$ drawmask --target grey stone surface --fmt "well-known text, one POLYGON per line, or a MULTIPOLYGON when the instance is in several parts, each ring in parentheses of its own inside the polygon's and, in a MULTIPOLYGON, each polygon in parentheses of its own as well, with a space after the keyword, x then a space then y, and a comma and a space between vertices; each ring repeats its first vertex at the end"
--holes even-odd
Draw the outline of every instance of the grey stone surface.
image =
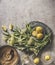
MULTIPOLYGON (((25 27, 25 24, 30 22, 31 21, 37 21, 37 20, 46 24, 52 29, 54 36, 54 42, 51 44, 53 44, 52 48, 52 52, 53 50, 55 53, 55 0, 0 0, 0 44, 2 45, 6 44, 2 41, 1 37, 2 35, 1 27, 2 25, 6 25, 8 28, 8 26, 10 23, 14 24, 15 27, 16 25, 22 28, 24 25, 25 27)), ((55 65, 55 64, 51 64, 51 65, 55 65)), ((54 61, 55 63, 55 60, 54 61)))

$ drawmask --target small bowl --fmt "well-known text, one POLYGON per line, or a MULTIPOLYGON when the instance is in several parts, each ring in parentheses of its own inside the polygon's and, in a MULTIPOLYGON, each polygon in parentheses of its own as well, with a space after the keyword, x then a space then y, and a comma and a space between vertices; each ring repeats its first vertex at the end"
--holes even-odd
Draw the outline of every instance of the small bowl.
POLYGON ((49 51, 45 52, 43 52, 41 56, 41 60, 44 65, 48 65, 52 63, 53 61, 54 63, 54 53, 49 51), (51 58, 47 61, 47 59, 46 61, 44 57, 47 55, 50 55, 51 58))
POLYGON ((1 46, 0 49, 0 64, 3 65, 15 65, 19 64, 20 58, 19 54, 18 53, 14 47, 7 45, 3 46, 1 46))

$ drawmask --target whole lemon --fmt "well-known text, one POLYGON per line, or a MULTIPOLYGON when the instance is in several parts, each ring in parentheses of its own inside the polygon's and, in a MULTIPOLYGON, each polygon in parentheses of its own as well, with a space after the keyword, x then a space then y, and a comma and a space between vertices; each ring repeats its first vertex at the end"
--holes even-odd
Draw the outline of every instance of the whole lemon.
POLYGON ((40 34, 37 34, 37 39, 42 39, 43 38, 43 34, 42 33, 38 33, 40 34))
POLYGON ((50 58, 50 55, 46 55, 45 58, 46 61, 50 60, 51 56, 50 58))
POLYGON ((32 34, 34 36, 36 36, 37 33, 35 32, 37 31, 33 31, 32 34))
POLYGON ((43 32, 43 28, 41 26, 37 26, 39 27, 36 27, 36 32, 38 33, 42 33, 43 32))
POLYGON ((39 58, 35 58, 34 61, 35 64, 38 64, 40 60, 39 58))

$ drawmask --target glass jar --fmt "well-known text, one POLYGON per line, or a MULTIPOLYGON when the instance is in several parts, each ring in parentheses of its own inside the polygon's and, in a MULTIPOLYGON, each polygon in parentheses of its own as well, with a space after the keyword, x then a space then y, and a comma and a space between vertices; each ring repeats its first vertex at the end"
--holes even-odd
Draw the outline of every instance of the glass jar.
POLYGON ((44 65, 50 65, 50 64, 54 63, 55 55, 55 53, 51 51, 45 51, 47 52, 43 52, 41 56, 41 60, 44 65), (49 59, 46 60, 45 57, 48 56, 49 56, 49 59))

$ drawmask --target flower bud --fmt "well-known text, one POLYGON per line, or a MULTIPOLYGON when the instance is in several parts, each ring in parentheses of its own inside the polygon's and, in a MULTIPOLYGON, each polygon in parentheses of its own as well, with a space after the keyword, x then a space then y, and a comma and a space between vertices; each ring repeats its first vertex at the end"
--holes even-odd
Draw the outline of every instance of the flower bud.
POLYGON ((6 26, 4 25, 2 25, 2 30, 6 32, 7 30, 6 26))
POLYGON ((9 26, 10 31, 11 30, 13 30, 13 25, 11 23, 9 26))

